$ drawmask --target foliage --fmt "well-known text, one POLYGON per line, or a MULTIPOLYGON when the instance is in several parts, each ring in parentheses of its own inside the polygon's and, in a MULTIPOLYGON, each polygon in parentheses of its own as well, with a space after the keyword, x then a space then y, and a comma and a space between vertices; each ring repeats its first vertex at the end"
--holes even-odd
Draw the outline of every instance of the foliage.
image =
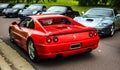
POLYGON ((29 3, 27 4, 34 3, 45 2, 45 1, 52 2, 57 2, 57 0, 0 0, 0 2, 5 3, 3 2, 14 3, 29 3))
MULTIPOLYGON (((17 4, 15 3, 22 3, 31 4, 35 3, 42 4, 46 5, 49 9, 50 6, 57 5, 65 5, 70 6, 74 9, 72 10, 79 11, 79 13, 83 12, 84 10, 84 12, 88 10, 89 8, 98 7, 110 7, 115 8, 115 6, 118 10, 120 6, 118 5, 120 5, 120 1, 118 0, 107 0, 107 3, 103 2, 101 1, 103 0, 98 0, 98 2, 95 0, 81 0, 82 1, 86 1, 82 6, 79 6, 82 4, 78 2, 81 1, 79 0, 0 0, 0 2, 5 2, 17 4), (88 1, 92 3, 87 3, 87 1, 88 1), (77 4, 81 4, 79 5, 77 4)), ((117 11, 120 12, 120 10, 117 11)))
POLYGON ((75 0, 78 1, 80 6, 100 6, 98 5, 105 6, 107 5, 115 7, 120 7, 120 0, 75 0))

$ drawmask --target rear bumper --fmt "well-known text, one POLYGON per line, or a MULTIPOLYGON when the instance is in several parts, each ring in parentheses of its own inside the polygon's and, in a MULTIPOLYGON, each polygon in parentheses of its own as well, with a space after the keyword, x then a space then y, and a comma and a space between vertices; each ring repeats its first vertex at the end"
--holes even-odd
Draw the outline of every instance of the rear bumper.
POLYGON ((17 11, 16 13, 2 13, 6 16, 13 17, 17 17, 18 15, 17 11))
MULTIPOLYGON (((92 48, 83 48, 81 49, 74 50, 61 52, 56 53, 52 53, 40 54, 39 55, 40 58, 55 58, 61 56, 63 57, 77 54, 83 53, 89 50, 90 49, 92 48)), ((94 49, 92 49, 92 50, 93 50, 94 49)))
POLYGON ((96 40, 92 39, 94 40, 85 40, 78 43, 81 43, 81 47, 76 49, 71 49, 70 46, 71 43, 67 43, 54 45, 35 45, 38 47, 36 47, 38 54, 39 57, 42 58, 54 58, 58 56, 64 56, 62 57, 67 56, 68 56, 77 54, 85 52, 89 50, 90 48, 92 50, 97 48, 98 47, 99 39, 99 38, 94 39, 96 40))

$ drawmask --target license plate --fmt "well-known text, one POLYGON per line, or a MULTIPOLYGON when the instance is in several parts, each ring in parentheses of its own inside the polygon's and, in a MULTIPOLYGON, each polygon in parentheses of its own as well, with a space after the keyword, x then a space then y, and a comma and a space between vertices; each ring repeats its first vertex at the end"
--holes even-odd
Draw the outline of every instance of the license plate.
POLYGON ((70 49, 77 49, 81 47, 80 43, 76 43, 78 44, 72 44, 70 45, 70 49))

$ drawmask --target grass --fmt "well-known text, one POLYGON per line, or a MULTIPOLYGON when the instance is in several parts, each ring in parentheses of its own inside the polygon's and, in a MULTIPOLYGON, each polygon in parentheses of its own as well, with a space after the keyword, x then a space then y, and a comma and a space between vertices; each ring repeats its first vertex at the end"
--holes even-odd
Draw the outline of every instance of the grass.
POLYGON ((79 11, 80 14, 82 11, 86 11, 90 8, 92 7, 82 7, 78 6, 78 1, 68 0, 70 1, 66 0, 57 0, 57 2, 49 2, 45 1, 43 4, 43 2, 39 3, 42 4, 46 5, 49 9, 50 6, 57 5, 62 5, 71 6, 73 10, 78 11, 79 11))
MULTIPOLYGON (((46 0, 44 1, 46 2, 40 2, 40 4, 44 4, 45 5, 49 8, 50 6, 57 5, 64 5, 71 6, 73 10, 78 11, 80 13, 84 11, 85 12, 89 9, 94 7, 96 6, 93 6, 89 7, 91 6, 84 7, 78 6, 78 1, 72 0, 57 0, 57 2, 49 2, 46 0)), ((120 10, 117 11, 120 13, 120 10)), ((97 6, 100 7, 102 6, 97 6)))

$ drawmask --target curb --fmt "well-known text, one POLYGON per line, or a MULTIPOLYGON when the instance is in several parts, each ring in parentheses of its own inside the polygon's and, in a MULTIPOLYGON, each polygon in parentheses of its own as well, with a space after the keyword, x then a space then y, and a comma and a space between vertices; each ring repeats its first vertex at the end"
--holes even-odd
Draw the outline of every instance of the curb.
POLYGON ((0 55, 0 70, 12 70, 12 69, 8 63, 6 62, 5 58, 0 55))
POLYGON ((11 47, 6 44, 0 39, 0 50, 1 52, 4 55, 4 57, 1 56, 1 54, 0 54, 0 60, 1 62, 0 62, 0 70, 35 70, 31 64, 29 64, 29 62, 27 62, 24 58, 21 57, 15 50, 12 49, 11 47), (7 59, 8 60, 8 63, 4 61, 6 61, 5 59, 7 59), (9 68, 9 69, 6 69, 6 68, 9 68), (11 63, 9 64, 9 62, 11 63), (6 57, 4 58, 4 57, 6 57), (13 67, 13 69, 12 68, 13 67))

